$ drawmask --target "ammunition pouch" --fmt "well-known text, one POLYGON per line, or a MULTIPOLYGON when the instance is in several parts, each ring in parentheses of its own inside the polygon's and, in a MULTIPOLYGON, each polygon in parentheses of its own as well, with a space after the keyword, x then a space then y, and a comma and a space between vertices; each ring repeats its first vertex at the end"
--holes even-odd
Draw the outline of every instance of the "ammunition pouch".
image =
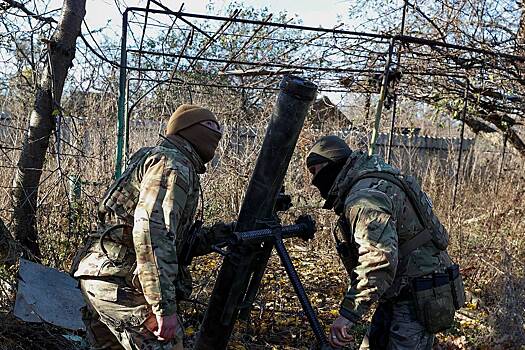
POLYGON ((124 245, 116 242, 105 240, 100 242, 99 240, 98 245, 95 249, 102 252, 111 263, 115 266, 120 266, 124 264, 128 252, 130 252, 130 249, 124 245))
POLYGON ((129 244, 131 237, 129 237, 129 241, 120 237, 125 238, 130 235, 131 227, 127 226, 115 225, 103 231, 92 232, 88 238, 84 247, 80 250, 75 258, 74 265, 71 270, 76 278, 89 276, 94 277, 118 277, 127 278, 133 270, 133 266, 135 262, 135 253, 132 245, 129 244))
POLYGON ((460 273, 459 266, 455 264, 446 269, 449 275, 449 279, 451 286, 455 309, 458 310, 465 305, 465 293, 463 281, 462 277, 460 273))
POLYGON ((121 219, 129 223, 133 223, 134 212, 138 199, 140 190, 132 184, 132 177, 135 170, 142 162, 146 158, 152 153, 153 147, 145 147, 140 149, 132 155, 122 175, 117 180, 113 182, 107 190, 99 203, 98 210, 99 223, 105 224, 105 218, 107 214, 112 214, 121 219))
POLYGON ((455 311, 463 306, 465 299, 463 285, 458 265, 453 265, 448 267, 446 273, 435 273, 429 276, 414 278, 412 286, 412 291, 418 319, 429 333, 436 333, 450 328, 453 324, 455 311))
POLYGON ((105 255, 110 262, 116 266, 123 264, 126 254, 129 250, 133 251, 132 236, 132 227, 126 224, 118 224, 112 226, 104 231, 100 236, 98 243, 100 251, 105 255), (117 232, 117 235, 112 235, 113 232, 117 232))

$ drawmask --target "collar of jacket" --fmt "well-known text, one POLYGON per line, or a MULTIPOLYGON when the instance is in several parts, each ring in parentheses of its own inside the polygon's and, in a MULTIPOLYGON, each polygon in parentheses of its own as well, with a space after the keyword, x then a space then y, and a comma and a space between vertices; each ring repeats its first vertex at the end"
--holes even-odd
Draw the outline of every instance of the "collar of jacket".
POLYGON ((345 200, 349 192, 355 183, 354 179, 371 172, 386 172, 395 175, 399 175, 399 170, 394 168, 386 163, 377 155, 369 156, 367 154, 360 152, 353 152, 345 164, 335 180, 333 185, 329 193, 328 197, 323 206, 324 209, 333 209, 339 215, 343 214, 345 200))
MULTIPOLYGON (((367 157, 364 153, 360 152, 353 152, 349 157, 342 169, 336 178, 330 190, 327 198, 323 206, 323 209, 334 209, 337 214, 340 215, 342 211, 342 198, 343 183, 346 183, 347 175, 353 167, 359 165, 363 163, 367 157)), ((347 190, 343 192, 348 192, 348 188, 347 190)))
POLYGON ((170 135, 166 136, 160 135, 161 139, 159 145, 163 147, 170 148, 176 148, 188 158, 194 166, 197 173, 202 174, 206 172, 206 168, 203 162, 199 156, 195 151, 189 142, 183 138, 177 135, 170 135))

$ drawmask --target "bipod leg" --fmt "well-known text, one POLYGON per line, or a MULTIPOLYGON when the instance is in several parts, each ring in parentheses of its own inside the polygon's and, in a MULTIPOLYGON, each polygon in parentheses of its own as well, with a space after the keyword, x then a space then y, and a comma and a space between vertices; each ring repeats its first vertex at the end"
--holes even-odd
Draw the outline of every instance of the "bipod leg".
POLYGON ((296 294, 309 321, 311 328, 319 343, 321 349, 332 349, 329 344, 326 338, 321 325, 310 302, 293 264, 281 237, 277 234, 275 241, 275 247, 283 265, 294 288, 296 294))
POLYGON ((273 246, 273 242, 265 242, 262 250, 259 257, 255 262, 253 267, 253 271, 247 291, 243 301, 239 307, 240 311, 239 318, 244 321, 249 321, 252 308, 259 288, 264 274, 266 269, 267 262, 270 258, 273 246))

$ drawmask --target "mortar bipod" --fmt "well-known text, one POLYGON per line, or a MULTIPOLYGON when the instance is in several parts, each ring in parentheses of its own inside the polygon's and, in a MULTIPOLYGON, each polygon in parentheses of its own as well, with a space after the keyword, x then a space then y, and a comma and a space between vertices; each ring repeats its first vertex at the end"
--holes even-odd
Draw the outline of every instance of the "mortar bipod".
POLYGON ((297 219, 295 224, 284 226, 278 225, 272 228, 234 233, 233 238, 221 244, 214 246, 213 250, 225 256, 231 254, 222 248, 227 246, 248 243, 258 243, 269 242, 273 243, 280 258, 282 265, 285 269, 289 279, 300 302, 303 310, 310 324, 311 328, 319 343, 321 350, 325 350, 332 349, 328 342, 321 325, 307 295, 303 285, 300 279, 284 244, 283 239, 286 238, 298 237, 304 240, 308 240, 313 239, 316 230, 315 225, 315 221, 308 215, 304 215, 297 219))

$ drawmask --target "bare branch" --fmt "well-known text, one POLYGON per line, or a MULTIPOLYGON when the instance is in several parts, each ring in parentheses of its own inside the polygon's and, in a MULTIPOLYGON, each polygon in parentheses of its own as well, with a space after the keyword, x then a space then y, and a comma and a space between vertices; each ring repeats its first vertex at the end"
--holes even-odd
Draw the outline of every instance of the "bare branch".
POLYGON ((56 23, 57 23, 57 21, 51 17, 45 17, 38 14, 36 14, 25 7, 25 5, 19 2, 12 0, 0 0, 3 2, 0 5, 3 9, 7 9, 12 8, 18 9, 25 13, 27 15, 36 19, 44 22, 49 24, 56 23))

